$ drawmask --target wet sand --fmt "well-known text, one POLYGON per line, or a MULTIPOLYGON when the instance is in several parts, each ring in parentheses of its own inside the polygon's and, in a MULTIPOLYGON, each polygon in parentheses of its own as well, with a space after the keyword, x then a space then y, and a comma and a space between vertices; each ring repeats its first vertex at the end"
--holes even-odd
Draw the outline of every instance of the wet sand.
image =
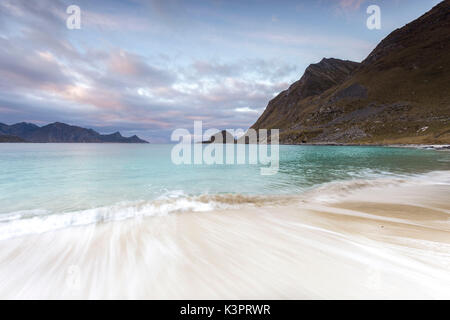
MULTIPOLYGON (((145 217, 72 228, 0 241, 0 298, 72 298, 203 299, 372 299, 450 299, 450 186, 445 184, 399 185, 361 187, 334 197, 323 197, 324 191, 319 189, 292 199, 259 205, 251 203, 235 209, 173 214, 159 217, 145 217)), ((339 185, 337 190, 345 190, 345 186, 339 185)))

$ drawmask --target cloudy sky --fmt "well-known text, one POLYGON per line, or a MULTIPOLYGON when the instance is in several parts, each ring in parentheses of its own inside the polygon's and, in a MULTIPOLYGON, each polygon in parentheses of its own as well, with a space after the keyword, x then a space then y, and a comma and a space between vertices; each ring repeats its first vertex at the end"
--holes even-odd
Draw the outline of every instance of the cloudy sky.
POLYGON ((300 77, 308 64, 319 62, 324 56, 359 61, 363 60, 381 39, 392 31, 419 16, 439 2, 438 0, 334 0, 296 1, 216 0, 206 1, 172 0, 150 1, 140 0, 116 1, 38 0, 0 0, 0 122, 9 124, 25 121, 41 125, 57 121, 92 128, 102 133, 109 133, 119 130, 125 135, 136 134, 153 142, 168 142, 172 131, 177 128, 192 128, 194 120, 203 120, 204 127, 223 129, 247 128, 256 121, 270 99, 300 77), (370 30, 366 28, 367 6, 377 4, 381 7, 382 30, 370 30), (70 30, 66 27, 67 7, 73 4, 81 8, 81 30, 70 30))

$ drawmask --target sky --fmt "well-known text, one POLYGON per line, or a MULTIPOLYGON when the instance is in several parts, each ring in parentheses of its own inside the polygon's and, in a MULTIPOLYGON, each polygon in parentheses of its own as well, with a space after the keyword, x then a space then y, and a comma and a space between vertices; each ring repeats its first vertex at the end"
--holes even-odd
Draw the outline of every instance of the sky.
POLYGON ((309 64, 319 62, 324 56, 361 62, 386 35, 421 15, 437 4, 439 0, 321 0, 301 1, 213 0, 209 1, 169 0, 117 0, 113 1, 89 0, 0 0, 0 123, 11 124, 22 121, 43 125, 57 121, 95 129, 101 133, 120 131, 123 135, 137 135, 154 143, 169 143, 172 130, 179 128, 192 129, 195 120, 203 120, 203 128, 232 129, 246 129, 254 123, 272 98, 299 79, 309 64), (378 5, 381 10, 381 29, 369 30, 366 25, 368 5, 378 5), (81 29, 68 29, 65 22, 70 15, 65 12, 69 5, 78 5, 81 11, 81 29))

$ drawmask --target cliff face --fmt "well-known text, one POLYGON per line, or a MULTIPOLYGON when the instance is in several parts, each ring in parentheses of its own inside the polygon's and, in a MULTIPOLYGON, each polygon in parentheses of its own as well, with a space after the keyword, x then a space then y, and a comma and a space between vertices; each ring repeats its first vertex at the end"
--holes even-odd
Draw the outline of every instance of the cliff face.
POLYGON ((334 59, 325 59, 318 63, 307 68, 302 78, 269 102, 265 111, 251 128, 280 128, 280 143, 323 143, 327 142, 372 144, 385 143, 450 143, 450 0, 445 0, 421 17, 388 35, 368 56, 361 64, 334 59))
POLYGON ((118 132, 107 135, 103 135, 91 129, 86 129, 81 127, 68 125, 63 123, 56 122, 42 127, 28 123, 20 123, 8 126, 4 124, 0 124, 0 135, 9 135, 27 142, 40 142, 44 143, 51 142, 92 142, 101 143, 105 142, 124 143, 148 143, 145 141, 140 139, 136 136, 128 137, 124 137, 118 132))
POLYGON ((324 58, 319 63, 309 65, 305 71, 304 75, 299 80, 295 82, 287 89, 270 101, 265 111, 253 126, 254 129, 263 128, 278 128, 283 129, 290 126, 293 117, 296 118, 296 106, 299 101, 309 101, 309 98, 320 95, 328 89, 343 82, 360 64, 356 62, 334 59, 328 59, 324 58))

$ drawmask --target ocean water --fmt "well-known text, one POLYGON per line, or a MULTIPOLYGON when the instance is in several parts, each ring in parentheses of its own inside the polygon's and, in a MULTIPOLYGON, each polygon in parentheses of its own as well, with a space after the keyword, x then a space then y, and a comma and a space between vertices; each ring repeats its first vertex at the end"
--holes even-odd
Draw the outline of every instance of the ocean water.
POLYGON ((254 201, 255 197, 262 199, 268 195, 297 195, 332 182, 360 180, 369 181, 382 178, 398 179, 419 176, 433 171, 442 172, 450 169, 450 153, 406 148, 371 147, 301 146, 280 146, 280 160, 278 173, 274 175, 260 175, 260 165, 174 165, 171 160, 172 145, 110 144, 0 144, 0 239, 100 221, 130 218, 137 216, 165 215, 173 212, 194 211, 207 211, 219 207, 235 206, 242 202, 254 201))

